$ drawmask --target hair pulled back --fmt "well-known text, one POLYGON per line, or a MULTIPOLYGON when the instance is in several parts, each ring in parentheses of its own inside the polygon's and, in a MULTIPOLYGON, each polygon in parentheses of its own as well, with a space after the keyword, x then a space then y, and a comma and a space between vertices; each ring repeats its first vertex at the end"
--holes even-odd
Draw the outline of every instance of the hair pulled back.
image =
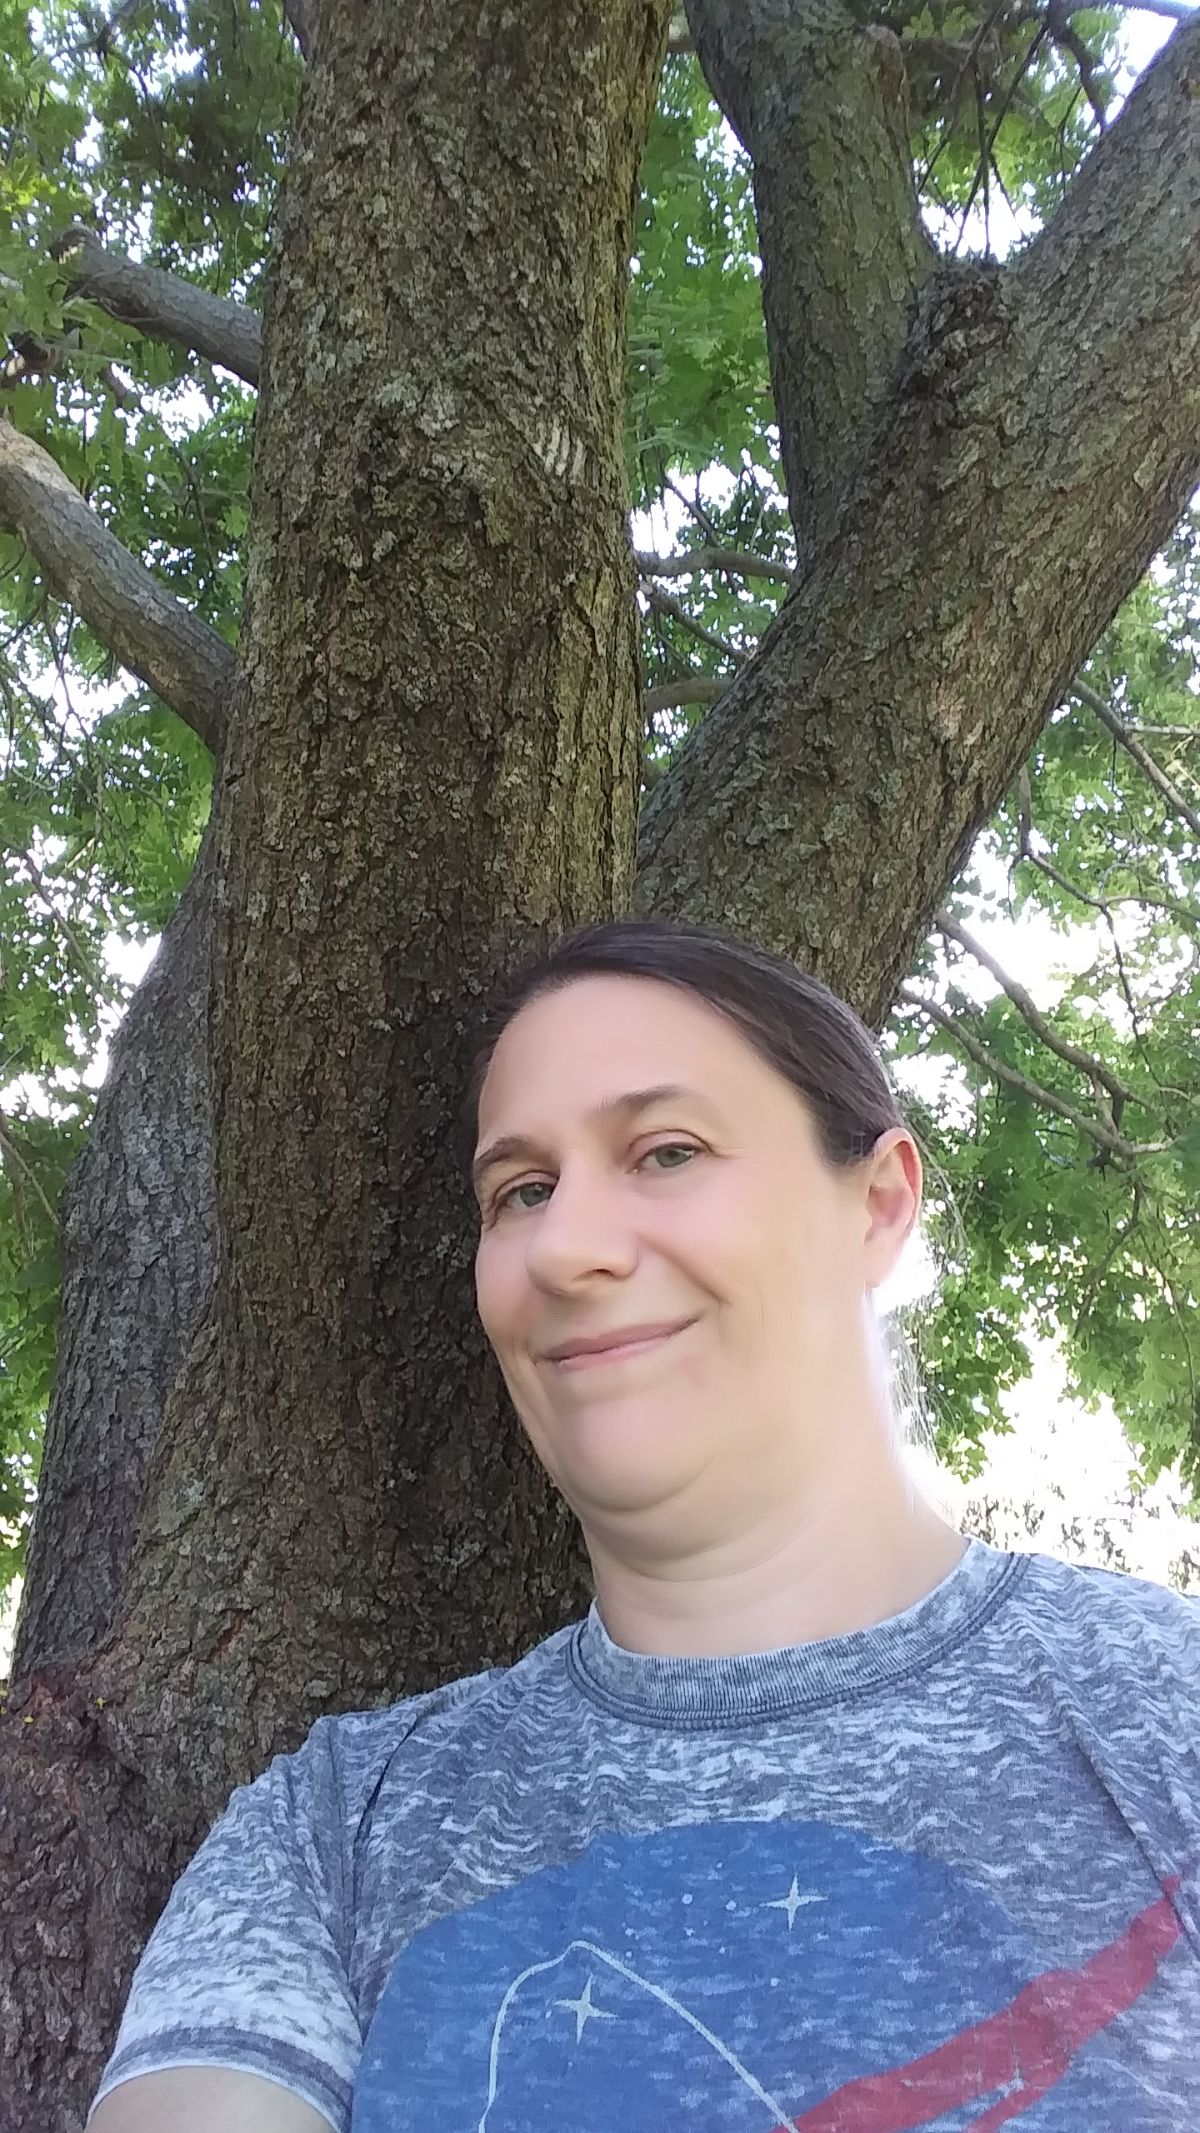
POLYGON ((868 1155, 883 1132, 905 1124, 869 1030, 852 1009, 820 981, 787 959, 717 929, 666 920, 629 918, 582 927, 563 936, 510 974, 486 1009, 469 1083, 470 1122, 474 1128, 483 1083, 499 1037, 521 1009, 538 997, 588 976, 626 976, 674 985, 697 996, 731 1021, 764 1061, 787 1080, 809 1107, 825 1157, 833 1166, 848 1167, 868 1155))

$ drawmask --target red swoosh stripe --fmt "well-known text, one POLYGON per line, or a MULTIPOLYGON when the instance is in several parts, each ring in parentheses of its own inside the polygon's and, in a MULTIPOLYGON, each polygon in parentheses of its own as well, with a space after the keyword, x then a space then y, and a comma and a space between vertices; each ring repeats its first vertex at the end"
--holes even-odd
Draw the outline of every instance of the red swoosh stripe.
POLYGON ((979 2133, 988 2133, 1024 2112, 1063 2077, 1081 2047, 1139 1998, 1155 1978, 1159 1964, 1181 1935, 1182 1925, 1172 1901, 1182 1878, 1175 1875, 1163 1883, 1164 1895, 1136 1916, 1123 1933, 1076 1969, 1050 1970, 1028 1982, 1008 2005, 917 2059, 875 2075, 856 2077, 791 2123, 796 2133, 901 2133, 933 2123, 943 2113, 1006 2087, 1010 2090, 975 2122, 979 2133))

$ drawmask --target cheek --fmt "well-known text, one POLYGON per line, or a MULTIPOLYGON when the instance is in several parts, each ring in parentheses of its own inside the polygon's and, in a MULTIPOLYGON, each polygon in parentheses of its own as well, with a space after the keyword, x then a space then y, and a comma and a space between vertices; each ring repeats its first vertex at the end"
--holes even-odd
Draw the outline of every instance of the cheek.
POLYGON ((837 1218, 837 1212, 826 1211, 792 1225, 781 1260, 781 1275, 788 1285, 798 1314, 808 1320, 816 1318, 827 1324, 841 1321, 854 1290, 856 1267, 853 1240, 844 1221, 837 1218))
POLYGON ((507 1249, 495 1238, 485 1237, 478 1248, 475 1263, 475 1281, 477 1308, 480 1320, 492 1344, 498 1347, 512 1338, 519 1325, 529 1286, 524 1274, 523 1258, 507 1249))
POLYGON ((852 1267, 845 1221, 821 1201, 809 1184, 790 1190, 773 1178, 758 1191, 717 1196, 680 1229, 681 1246, 695 1275, 732 1305, 745 1304, 758 1319, 797 1324, 815 1312, 828 1317, 831 1304, 846 1289, 852 1267))
POLYGON ((781 1235, 778 1220, 758 1197, 738 1190, 698 1197, 671 1222, 669 1239, 660 1229, 657 1243, 683 1278, 700 1303, 715 1311, 713 1321, 721 1349, 742 1368, 761 1354, 765 1330, 788 1321, 793 1312, 797 1268, 788 1258, 789 1239, 781 1235))

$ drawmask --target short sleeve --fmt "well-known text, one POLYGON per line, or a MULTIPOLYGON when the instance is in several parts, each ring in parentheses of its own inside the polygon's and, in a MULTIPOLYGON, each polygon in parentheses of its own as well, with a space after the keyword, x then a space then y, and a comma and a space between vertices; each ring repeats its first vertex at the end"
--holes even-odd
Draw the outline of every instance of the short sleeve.
POLYGON ((137 2075, 199 2065, 259 2074, 288 2089, 323 2113, 336 2133, 347 2133, 362 2036, 349 1978, 343 1847, 338 1787, 329 1744, 328 1721, 321 1720, 296 1755, 276 1757, 261 1778, 238 1790, 176 1885, 138 1964, 114 2048, 91 2109, 116 2086, 137 2075))

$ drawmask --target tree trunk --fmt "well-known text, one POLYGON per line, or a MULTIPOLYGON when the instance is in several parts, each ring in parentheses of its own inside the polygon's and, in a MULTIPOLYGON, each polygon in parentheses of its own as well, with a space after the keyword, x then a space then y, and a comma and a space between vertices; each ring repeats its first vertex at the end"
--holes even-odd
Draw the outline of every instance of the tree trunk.
POLYGON ((624 258, 662 23, 632 3, 488 35, 453 10, 438 29, 355 7, 322 18, 268 294, 244 644, 247 696, 230 732, 216 813, 213 1068, 221 1255, 216 1294, 172 1409, 126 1599, 147 1713, 168 1712, 174 1763, 204 1809, 294 1727, 296 1710, 350 1697, 367 1704, 472 1663, 482 1622, 499 1657, 563 1608, 567 1533, 510 1427, 474 1325, 460 1158, 444 1127, 458 1099, 464 1006, 526 936, 626 902, 632 867, 641 732, 620 442, 624 258), (198 1751, 214 1697, 227 1712, 227 1768, 198 1751), (576 75, 545 96, 550 43, 574 42, 576 75), (516 1501, 519 1529, 498 1554, 491 1506, 516 1501), (400 1562, 411 1603, 393 1605, 400 1562), (188 1558, 203 1546, 203 1586, 188 1558), (480 79, 498 90, 476 109, 480 79), (312 1518, 314 1485, 330 1510, 312 1518))
POLYGON ((58 1358, 12 1664, 13 1679, 84 1657, 102 1645, 112 1629, 165 1405, 212 1287, 217 1252, 207 1034, 212 892, 211 836, 206 836, 191 882, 114 1039, 93 1130, 67 1185, 62 1212, 63 1279, 58 1358))
MULTIPOLYGON (((175 1873, 235 1784, 300 1737, 319 1710, 382 1702, 491 1657, 506 1659, 577 1607, 582 1589, 573 1533, 507 1416, 473 1316, 464 1181, 446 1124, 461 1099, 464 1025, 473 999, 523 943, 629 901, 642 724, 622 453, 625 293, 636 179, 669 13, 649 0, 578 0, 562 7, 396 9, 330 0, 313 47, 267 295, 241 682, 214 809, 211 1068, 219 1242, 215 1286, 168 1407, 127 1563, 109 1562, 77 1601, 57 1590, 51 1558, 79 1495, 48 1491, 21 1645, 44 1663, 13 1687, 0 1788, 5 1897, 0 1970, 14 1978, 0 2079, 0 2121, 14 2133, 74 2130, 95 2087, 137 1951, 175 1873)), ((76 1208, 89 1207, 130 1116, 118 1070, 76 1208)), ((161 963, 176 1020, 198 1005, 179 938, 161 963)), ((202 1235, 190 1269, 172 1268, 181 1328, 205 1285, 202 1235)), ((135 1018, 123 1052, 124 1077, 150 1050, 135 1018)), ((67 1341, 63 1364, 84 1405, 87 1362, 67 1341)), ((117 1278, 125 1305, 134 1293, 132 1237, 117 1278)), ((101 1462, 111 1447, 90 1411, 84 1430, 101 1462)), ((164 1343, 149 1374, 172 1371, 164 1343)))
MULTIPOLYGON (((266 300, 245 630, 206 863, 127 1022, 70 1202, 63 1347, 15 1681, 0 1754, 0 1972, 15 1976, 0 2067, 0 2122, 14 2133, 76 2133, 139 1947, 174 1875, 231 1790, 326 1711, 375 1704, 520 1650, 579 1607, 583 1589, 572 1531, 522 1446, 471 1310, 471 1214, 451 1139, 474 1000, 521 944, 624 905, 723 920, 793 951, 880 1023, 961 853, 1018 766, 1072 668, 1137 577, 1200 469, 1200 26, 1176 37, 1047 234, 1015 267, 930 272, 893 159, 870 190, 898 253, 874 264, 863 364, 820 389, 855 290, 815 270, 821 98, 878 100, 889 71, 819 46, 854 34, 834 0, 746 0, 745 21, 806 15, 806 67, 782 69, 774 100, 751 77, 776 48, 740 38, 733 0, 695 0, 696 36, 736 122, 759 132, 773 364, 786 454, 814 468, 803 578, 748 669, 699 729, 647 806, 632 878, 641 725, 621 461, 623 303, 635 173, 669 9, 653 0, 397 8, 330 0, 302 15, 311 56, 266 300)), ((833 218, 855 227, 852 169, 833 218)))

